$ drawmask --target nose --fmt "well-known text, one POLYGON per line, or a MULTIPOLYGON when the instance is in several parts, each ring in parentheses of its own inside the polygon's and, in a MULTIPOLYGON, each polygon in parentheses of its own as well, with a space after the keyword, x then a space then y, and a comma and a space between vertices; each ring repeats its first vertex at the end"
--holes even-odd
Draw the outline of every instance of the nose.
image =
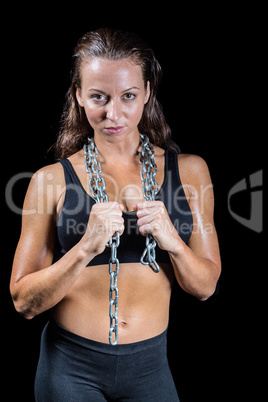
POLYGON ((106 118, 110 120, 115 122, 119 120, 122 114, 122 109, 119 101, 115 99, 114 100, 110 100, 110 101, 107 105, 106 114, 106 118))

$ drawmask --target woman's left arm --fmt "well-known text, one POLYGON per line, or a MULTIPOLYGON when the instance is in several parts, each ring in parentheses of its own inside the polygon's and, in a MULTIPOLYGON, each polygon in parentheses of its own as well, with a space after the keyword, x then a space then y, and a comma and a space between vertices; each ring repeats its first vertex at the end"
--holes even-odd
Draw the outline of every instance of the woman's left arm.
POLYGON ((168 251, 174 270, 176 278, 180 286, 187 292, 195 296, 201 300, 206 300, 214 293, 221 270, 221 262, 218 241, 213 219, 214 209, 214 199, 213 188, 209 172, 207 165, 203 159, 197 156, 191 155, 179 155, 178 158, 181 180, 192 212, 193 220, 193 230, 187 246, 183 241, 178 234, 170 219, 164 204, 160 201, 148 201, 138 204, 136 208, 140 233, 144 235, 151 233, 157 241, 159 247, 164 250, 168 251))

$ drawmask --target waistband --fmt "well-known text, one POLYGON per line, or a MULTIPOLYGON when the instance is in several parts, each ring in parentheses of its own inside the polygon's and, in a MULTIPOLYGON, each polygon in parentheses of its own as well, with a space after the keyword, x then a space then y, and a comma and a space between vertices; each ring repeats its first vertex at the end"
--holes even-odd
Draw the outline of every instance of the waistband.
POLYGON ((44 330, 45 331, 46 329, 60 340, 63 340, 86 349, 105 354, 116 355, 125 355, 132 354, 147 350, 151 348, 156 348, 166 343, 167 337, 167 329, 162 333, 154 337, 145 340, 127 344, 118 344, 114 346, 112 345, 96 341, 86 338, 71 332, 58 325, 54 320, 50 320, 47 324, 44 330))

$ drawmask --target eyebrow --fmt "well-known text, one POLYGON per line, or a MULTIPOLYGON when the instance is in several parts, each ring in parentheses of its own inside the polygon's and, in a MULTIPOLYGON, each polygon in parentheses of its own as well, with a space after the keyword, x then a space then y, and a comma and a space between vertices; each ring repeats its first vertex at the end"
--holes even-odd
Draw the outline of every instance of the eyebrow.
MULTIPOLYGON (((90 88, 88 91, 96 92, 106 95, 106 92, 103 91, 95 88, 90 88)), ((129 92, 131 90, 135 89, 139 90, 141 89, 135 86, 134 86, 132 87, 131 87, 123 91, 122 92, 122 93, 129 92)))

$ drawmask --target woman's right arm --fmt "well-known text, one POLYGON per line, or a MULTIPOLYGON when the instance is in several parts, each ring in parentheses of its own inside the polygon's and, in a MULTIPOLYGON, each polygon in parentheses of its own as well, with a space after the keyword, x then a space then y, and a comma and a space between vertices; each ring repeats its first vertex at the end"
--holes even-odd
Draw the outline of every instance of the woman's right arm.
POLYGON ((122 207, 118 204, 111 208, 111 203, 95 204, 92 209, 87 229, 81 240, 58 261, 52 264, 56 234, 56 227, 57 205, 62 191, 58 190, 65 187, 63 171, 58 163, 39 170, 32 178, 26 195, 23 208, 21 236, 16 251, 14 259, 10 284, 10 289, 16 310, 26 318, 30 319, 44 311, 56 305, 67 293, 86 266, 92 259, 104 249, 105 245, 115 230, 123 231, 122 207), (97 227, 98 231, 93 230, 97 227))

